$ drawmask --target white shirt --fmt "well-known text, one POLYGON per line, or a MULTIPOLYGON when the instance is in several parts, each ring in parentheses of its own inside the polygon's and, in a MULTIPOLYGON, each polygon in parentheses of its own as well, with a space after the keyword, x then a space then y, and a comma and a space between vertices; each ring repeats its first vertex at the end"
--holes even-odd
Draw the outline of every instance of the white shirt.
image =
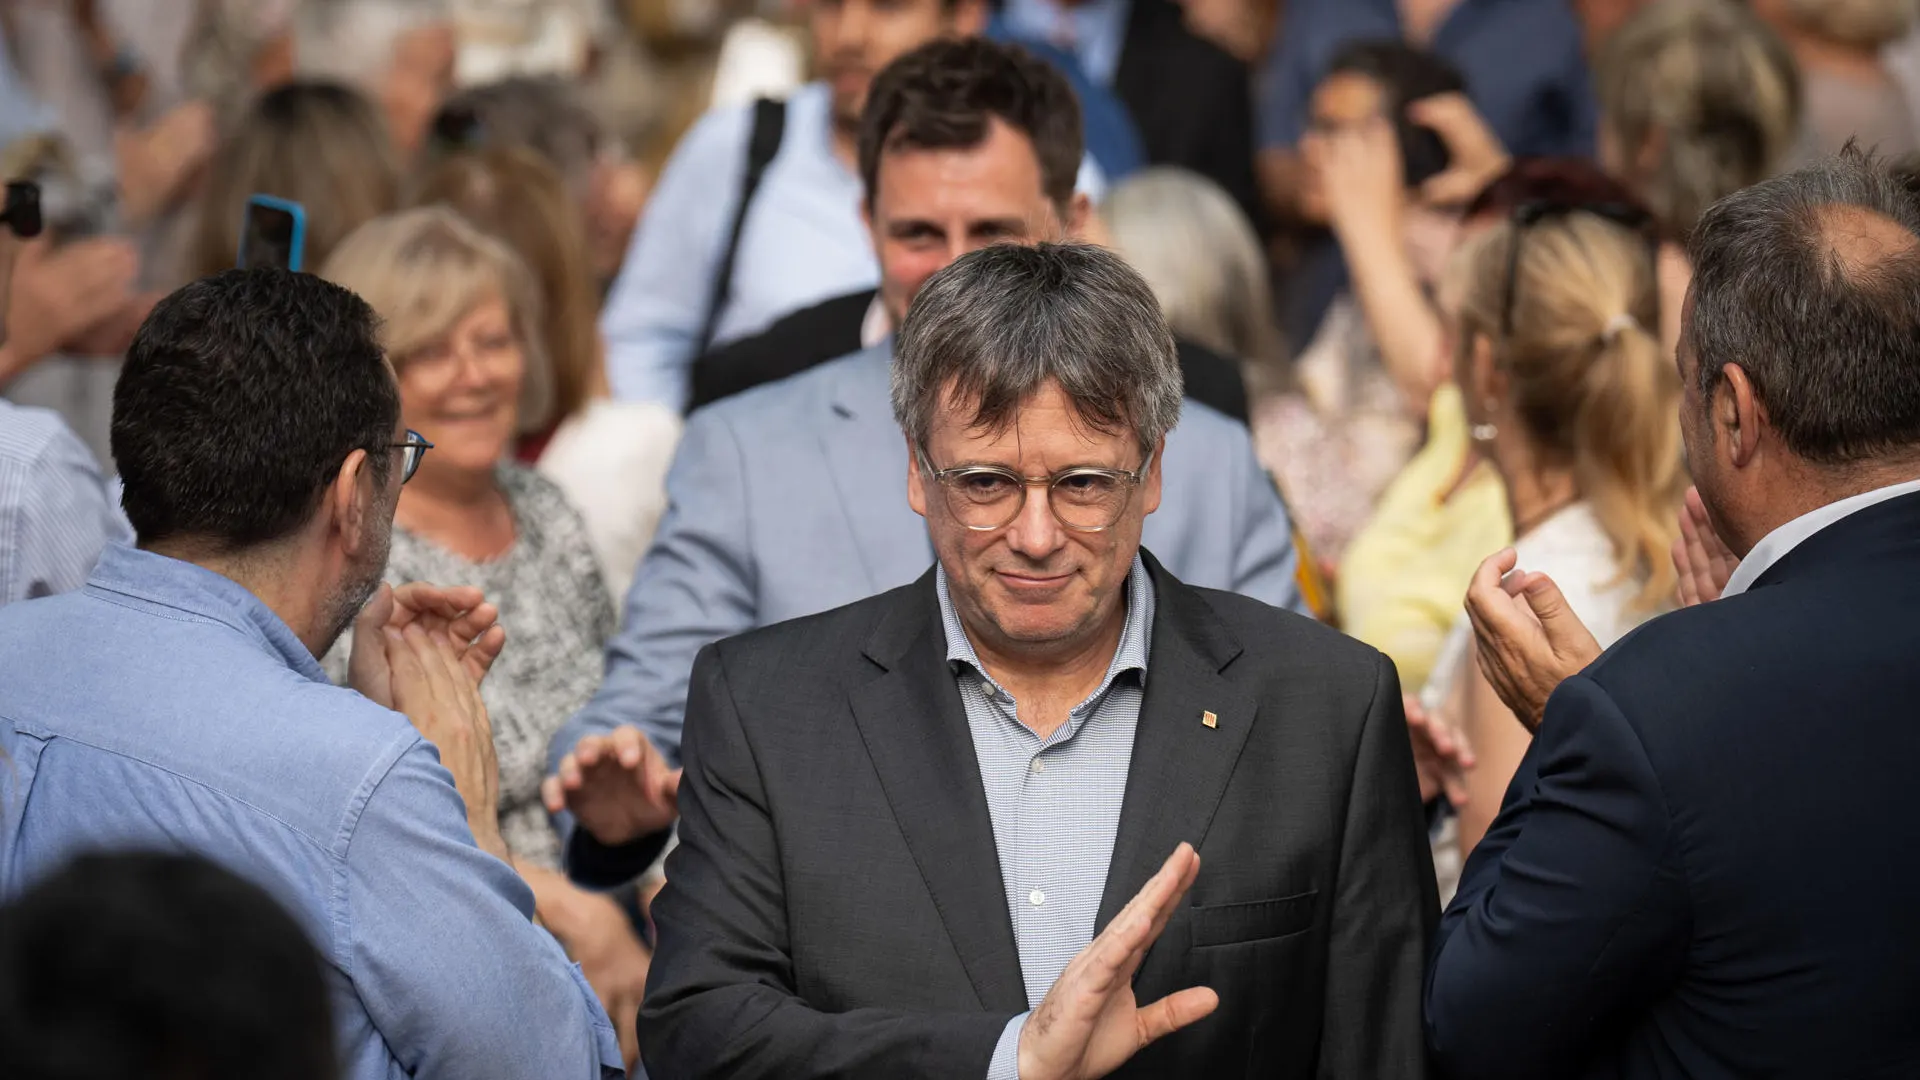
POLYGON ((1891 499, 1920 491, 1920 478, 1876 489, 1825 505, 1779 526, 1758 542, 1736 568, 1721 594, 1722 598, 1738 595, 1748 590, 1767 569, 1815 534, 1855 513, 1891 499))

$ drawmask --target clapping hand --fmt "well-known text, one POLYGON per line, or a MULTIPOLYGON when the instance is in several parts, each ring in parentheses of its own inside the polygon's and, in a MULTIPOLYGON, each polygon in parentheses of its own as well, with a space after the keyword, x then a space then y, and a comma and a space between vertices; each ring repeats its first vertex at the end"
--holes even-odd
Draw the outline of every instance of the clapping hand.
POLYGON ((433 743, 464 801, 471 830, 479 847, 505 861, 511 859, 498 828, 498 769, 490 719, 467 664, 444 629, 428 630, 417 619, 400 628, 383 626, 394 708, 406 715, 426 740, 433 743))
POLYGON ((395 709, 386 629, 403 630, 413 623, 448 636, 463 670, 477 687, 504 646, 505 630, 497 625, 497 608, 486 602, 480 589, 469 586, 442 587, 423 582, 411 582, 395 588, 382 584, 355 620, 347 683, 374 702, 395 709))
POLYGON ((1597 641, 1572 610, 1554 582, 1544 573, 1513 572, 1517 562, 1516 552, 1509 547, 1483 561, 1473 577, 1465 602, 1476 636, 1479 665, 1497 695, 1530 732, 1537 729, 1552 691, 1566 678, 1580 671, 1601 654, 1597 641))
POLYGON ((1475 758, 1463 735, 1441 717, 1426 709, 1415 695, 1403 695, 1403 704, 1414 752, 1414 758, 1423 804, 1443 795, 1455 806, 1464 805, 1468 795, 1464 773, 1475 765, 1475 758))
POLYGON ((1131 981, 1145 955, 1173 915, 1198 874, 1200 859, 1190 844, 1182 843, 1148 882, 1096 938, 1071 961, 1026 1022, 1019 1037, 1018 1074, 1021 1080, 1089 1080, 1112 1072, 1151 1042, 1206 1017, 1218 1006, 1218 996, 1206 987, 1184 989, 1143 1007, 1137 1006, 1131 981))
POLYGON ((682 771, 670 767, 648 738, 635 727, 622 726, 605 735, 586 735, 561 761, 555 775, 548 777, 542 787, 543 801, 551 814, 567 810, 603 845, 620 845, 660 831, 671 825, 677 815, 677 793, 682 771))
POLYGON ((1679 518, 1681 537, 1673 544, 1672 557, 1678 576, 1679 606, 1688 607, 1718 599, 1740 560, 1722 541, 1711 523, 1697 489, 1688 488, 1679 518))

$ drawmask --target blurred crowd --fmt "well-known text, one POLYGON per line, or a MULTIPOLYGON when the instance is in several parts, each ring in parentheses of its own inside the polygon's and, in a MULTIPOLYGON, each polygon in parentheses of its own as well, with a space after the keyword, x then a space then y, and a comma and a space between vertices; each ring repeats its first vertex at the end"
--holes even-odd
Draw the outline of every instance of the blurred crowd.
MULTIPOLYGON (((1522 569, 1549 573, 1602 648, 1689 599, 1685 552, 1712 529, 1689 490, 1675 361, 1696 225, 1721 198, 1855 145, 1920 186, 1920 23, 1906 0, 0 0, 0 174, 37 183, 43 229, 17 244, 0 366, 0 604, 78 589, 102 553, 141 531, 122 511, 124 357, 163 296, 236 265, 253 195, 299 204, 301 270, 357 293, 377 316, 411 449, 383 579, 478 588, 510 636, 481 690, 497 765, 497 829, 508 863, 613 1020, 624 1064, 636 1064, 663 854, 582 872, 583 775, 601 754, 625 754, 635 810, 622 842, 670 826, 694 656, 710 642, 907 584, 931 564, 922 521, 898 494, 902 444, 887 398, 895 336, 925 282, 964 254, 997 243, 1082 240, 1116 252, 1148 282, 1175 342, 1187 397, 1145 543, 1180 579, 1302 612, 1382 651, 1397 668, 1443 904, 1496 815, 1533 738, 1485 673, 1462 598, 1483 558, 1511 545, 1522 569), (966 151, 942 166, 913 149, 966 151)), ((78 863, 12 916, 58 926, 57 896, 174 889, 205 868, 78 863)), ((359 638, 336 627, 318 651, 328 678, 355 687, 359 638)), ((275 914, 242 920, 303 994, 312 975, 270 941, 275 914)), ((196 892, 248 909, 255 899, 222 879, 196 892)))

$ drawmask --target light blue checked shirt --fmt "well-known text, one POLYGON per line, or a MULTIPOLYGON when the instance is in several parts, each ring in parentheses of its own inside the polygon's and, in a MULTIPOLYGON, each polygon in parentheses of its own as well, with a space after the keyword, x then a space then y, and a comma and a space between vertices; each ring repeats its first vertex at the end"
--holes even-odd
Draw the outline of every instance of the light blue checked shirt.
POLYGON ((76 589, 84 584, 104 548, 111 543, 131 543, 133 533, 118 509, 118 498, 90 452, 57 413, 45 409, 22 407, 0 398, 0 605, 76 589))
MULTIPOLYGON (((1030 1009, 1041 1001, 1069 962, 1091 941, 1113 851, 1144 690, 1155 601, 1152 584, 1142 560, 1136 554, 1126 585, 1127 609, 1119 644, 1099 687, 1070 712, 1067 722, 1043 740, 1018 719, 1016 701, 985 672, 952 606, 945 570, 936 570, 936 586, 947 641, 949 666, 954 669, 981 772, 1030 1009)), ((996 1045, 987 1080, 1017 1080, 1018 1040, 1029 1012, 1011 1020, 996 1045)))

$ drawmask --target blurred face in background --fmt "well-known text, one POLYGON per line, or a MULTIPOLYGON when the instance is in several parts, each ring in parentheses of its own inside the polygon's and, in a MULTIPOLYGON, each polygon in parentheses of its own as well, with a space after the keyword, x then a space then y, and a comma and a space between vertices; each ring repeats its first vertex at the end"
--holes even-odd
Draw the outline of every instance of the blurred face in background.
POLYGON ((378 86, 378 99, 385 113, 395 146, 404 153, 410 154, 419 148, 432 118, 452 86, 456 55, 457 40, 452 24, 436 23, 409 29, 394 42, 391 67, 378 86))
POLYGON ((1342 128, 1358 125, 1381 114, 1385 101, 1383 90, 1374 80, 1355 73, 1341 72, 1329 76, 1316 88, 1310 102, 1308 127, 1299 144, 1305 166, 1299 201, 1301 213, 1310 221, 1323 223, 1328 219, 1328 211, 1321 168, 1327 137, 1342 128))
POLYGON ((982 0, 812 0, 810 23, 813 51, 820 74, 830 85, 835 125, 846 131, 856 128, 872 79, 895 58, 941 36, 973 36, 984 30, 986 9, 982 0))
POLYGON ((881 268, 881 299, 894 326, 898 326, 912 300, 928 278, 965 253, 996 243, 1032 243, 1076 238, 1089 213, 1084 196, 1076 195, 1064 215, 1045 193, 1040 163, 1030 138, 996 117, 990 121, 986 137, 974 148, 904 149, 884 153, 878 168, 871 205, 865 212, 881 268))
POLYGON ((433 473, 489 474, 506 454, 516 435, 517 409, 525 372, 524 352, 506 300, 497 292, 486 295, 458 318, 445 334, 409 351, 398 363, 403 427, 418 431, 436 446, 422 461, 419 472, 430 482, 433 473))

